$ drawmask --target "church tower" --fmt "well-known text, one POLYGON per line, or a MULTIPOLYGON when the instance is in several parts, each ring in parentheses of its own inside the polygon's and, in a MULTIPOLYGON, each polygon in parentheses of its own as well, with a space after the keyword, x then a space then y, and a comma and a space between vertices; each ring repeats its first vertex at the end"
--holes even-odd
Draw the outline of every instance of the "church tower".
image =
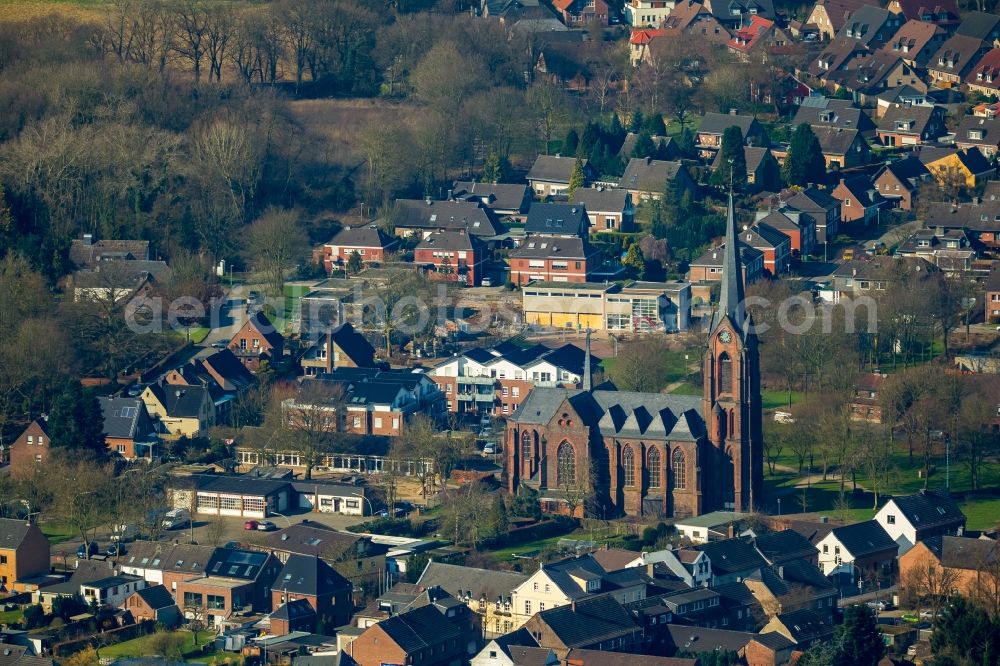
POLYGON ((703 367, 703 414, 707 426, 710 450, 704 461, 708 471, 702 478, 715 481, 706 489, 706 509, 749 511, 762 508, 763 458, 759 360, 758 345, 751 318, 745 309, 744 279, 732 192, 729 197, 719 306, 712 318, 703 367))

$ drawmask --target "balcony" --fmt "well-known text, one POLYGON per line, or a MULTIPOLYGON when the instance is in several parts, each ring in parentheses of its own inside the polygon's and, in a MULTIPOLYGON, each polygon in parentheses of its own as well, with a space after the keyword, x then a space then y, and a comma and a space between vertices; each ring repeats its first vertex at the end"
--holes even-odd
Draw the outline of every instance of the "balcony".
POLYGON ((495 394, 491 392, 492 393, 476 393, 473 399, 477 402, 486 402, 491 403, 495 401, 495 394))
POLYGON ((496 382, 496 378, 488 376, 462 376, 458 378, 459 384, 484 385, 492 385, 496 382))

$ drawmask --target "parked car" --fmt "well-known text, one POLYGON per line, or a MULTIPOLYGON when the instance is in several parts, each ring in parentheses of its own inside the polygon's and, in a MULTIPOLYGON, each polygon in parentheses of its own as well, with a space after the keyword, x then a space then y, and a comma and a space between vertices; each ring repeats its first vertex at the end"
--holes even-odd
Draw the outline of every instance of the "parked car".
POLYGON ((191 523, 191 517, 190 512, 186 509, 174 509, 169 511, 165 514, 161 524, 162 529, 169 530, 185 527, 191 523))
POLYGON ((258 529, 258 521, 254 520, 249 520, 244 523, 244 529, 250 531, 258 529))
POLYGON ((95 542, 90 542, 89 547, 81 543, 77 550, 76 555, 78 559, 88 559, 92 556, 97 555, 98 551, 98 544, 95 542))
POLYGON ((119 543, 112 543, 108 548, 106 552, 108 556, 112 557, 126 554, 126 550, 125 546, 119 543))
POLYGON ((483 453, 485 455, 492 455, 496 453, 496 447, 494 443, 488 443, 484 446, 483 453))
POLYGON ((492 422, 492 418, 488 415, 483 415, 480 420, 480 425, 483 427, 487 427, 491 426, 492 422))
POLYGON ((228 341, 224 340, 217 340, 211 344, 211 347, 218 349, 226 349, 228 345, 228 341))
POLYGON ((264 520, 257 523, 256 530, 261 531, 272 531, 278 528, 272 521, 264 520))
POLYGON ((885 601, 881 600, 871 601, 867 602, 867 606, 872 609, 880 612, 884 611, 891 610, 892 606, 890 602, 885 601))
POLYGON ((487 276, 481 279, 481 286, 486 287, 491 287, 493 286, 493 282, 491 278, 487 276))
POLYGON ((919 617, 922 619, 930 620, 936 618, 936 614, 932 609, 928 609, 920 612, 919 617))
POLYGON ((120 524, 113 527, 110 538, 112 542, 126 542, 134 540, 139 537, 139 530, 137 526, 132 524, 120 524))

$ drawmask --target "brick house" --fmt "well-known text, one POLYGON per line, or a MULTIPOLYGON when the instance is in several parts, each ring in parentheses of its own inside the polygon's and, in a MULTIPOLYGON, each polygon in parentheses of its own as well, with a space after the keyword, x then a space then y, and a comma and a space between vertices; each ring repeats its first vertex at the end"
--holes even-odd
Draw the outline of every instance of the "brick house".
POLYGON ((540 646, 554 651, 558 657, 563 658, 573 649, 603 650, 622 653, 641 652, 643 641, 642 631, 623 606, 610 595, 599 595, 538 612, 527 621, 525 627, 540 646))
POLYGON ((306 351, 300 362, 306 376, 329 373, 338 368, 369 368, 375 366, 375 350, 363 335, 356 331, 350 323, 346 322, 335 328, 328 329, 324 335, 306 351))
POLYGON ((942 44, 935 54, 931 57, 927 64, 927 73, 931 83, 942 88, 958 87, 983 56, 991 49, 982 39, 959 34, 955 34, 942 44))
POLYGON ((575 191, 572 201, 584 209, 589 219, 590 230, 594 232, 610 231, 633 232, 634 214, 634 207, 631 193, 626 190, 599 188, 580 188, 575 191))
POLYGON ((47 429, 46 421, 42 419, 33 420, 11 445, 9 455, 11 469, 14 476, 28 476, 39 465, 43 464, 48 459, 50 444, 50 439, 47 429))
POLYGON ((1000 321, 1000 268, 993 267, 985 281, 984 286, 985 295, 984 300, 984 321, 991 324, 1000 321))
POLYGON ((890 51, 898 56, 911 67, 924 67, 948 36, 947 32, 939 26, 919 20, 912 19, 907 21, 882 49, 886 51, 890 51))
POLYGON ((466 233, 464 229, 455 231, 440 230, 431 233, 418 243, 414 251, 414 263, 429 273, 432 278, 455 282, 467 286, 477 286, 483 277, 486 245, 477 237, 466 233))
POLYGON ((532 191, 529 186, 522 184, 493 183, 470 181, 455 181, 452 186, 450 199, 458 201, 465 201, 478 202, 483 206, 490 209, 499 217, 515 220, 522 220, 527 213, 532 199, 532 191))
POLYGON ((108 449, 128 460, 134 460, 138 458, 152 458, 159 440, 152 420, 143 401, 139 398, 121 397, 99 397, 98 401, 102 410, 105 440, 108 449))
POLYGON ((966 115, 962 119, 955 133, 955 146, 961 150, 976 148, 988 159, 993 159, 1000 147, 1000 118, 989 118, 971 115, 966 115))
POLYGON ((21 592, 33 590, 36 586, 29 580, 50 573, 50 543, 36 524, 20 519, 0 518, 0 592, 21 592))
POLYGON ((764 224, 781 232, 789 238, 791 254, 794 259, 812 253, 816 242, 816 228, 815 221, 810 214, 785 208, 787 209, 776 211, 757 211, 755 223, 764 224))
POLYGON ((568 282, 579 283, 586 282, 589 271, 598 264, 600 253, 589 245, 585 239, 577 237, 534 235, 524 240, 520 246, 510 253, 510 281, 519 286, 523 286, 534 280, 550 282, 568 282))
POLYGON ((764 270, 771 276, 777 276, 789 270, 791 257, 791 239, 781 232, 762 223, 758 223, 754 226, 740 232, 740 242, 763 253, 764 270))
POLYGON ((349 623, 352 612, 352 585, 348 580, 338 573, 327 563, 315 556, 293 554, 288 557, 271 586, 271 602, 273 609, 294 602, 306 602, 314 613, 314 623, 310 630, 315 630, 315 619, 319 618, 333 626, 341 626, 349 623))
POLYGON ((978 93, 986 97, 1000 95, 1000 48, 993 48, 983 56, 965 78, 965 82, 970 92, 978 93))
POLYGON ((806 650, 815 644, 828 641, 834 636, 834 624, 825 621, 820 615, 809 609, 799 609, 793 611, 785 612, 774 616, 761 631, 761 634, 778 633, 794 643, 797 650, 806 650))
POLYGON ((364 264, 384 262, 387 254, 398 250, 399 240, 390 237, 374 225, 352 227, 348 226, 343 228, 327 243, 318 250, 319 257, 314 257, 314 262, 322 262, 323 267, 328 273, 336 269, 343 269, 350 260, 351 256, 356 253, 364 264))
POLYGON ((284 351, 284 338, 263 313, 257 312, 251 316, 229 342, 228 347, 250 371, 256 371, 262 362, 267 362, 273 366, 281 362, 284 351))
POLYGON ((565 25, 572 27, 583 27, 592 22, 596 22, 602 25, 607 25, 609 14, 608 6, 605 0, 553 0, 553 6, 560 14, 565 25))
POLYGON ((304 598, 279 604, 268 616, 268 634, 274 636, 284 636, 294 632, 300 632, 314 633, 317 625, 317 615, 313 607, 304 598))
POLYGON ((886 532, 877 521, 872 520, 835 528, 816 544, 820 553, 819 562, 824 574, 828 576, 837 575, 848 584, 855 584, 859 576, 877 575, 881 578, 890 576, 894 573, 899 546, 886 532))
POLYGON ((873 181, 876 190, 890 205, 904 211, 910 211, 915 208, 919 189, 922 183, 930 181, 932 177, 925 165, 917 157, 909 156, 904 159, 886 163, 876 174, 873 181))
POLYGON ((878 222, 879 208, 884 205, 885 201, 868 176, 857 176, 850 178, 841 178, 837 186, 831 191, 831 195, 841 202, 841 222, 845 223, 860 222, 866 226, 878 222))
POLYGON ((793 188, 782 190, 778 196, 779 206, 783 209, 790 209, 808 214, 815 220, 816 228, 816 243, 823 243, 836 237, 839 232, 839 224, 841 216, 841 202, 827 193, 810 186, 803 189, 793 188))
POLYGON ((996 541, 989 539, 980 539, 958 536, 945 535, 932 537, 919 541, 910 549, 899 557, 899 572, 901 584, 905 587, 909 581, 941 572, 947 572, 954 580, 955 589, 967 595, 983 589, 985 585, 987 589, 995 589, 996 583, 992 574, 1000 563, 1000 547, 996 541))
POLYGON ((385 664, 420 664, 424 666, 445 666, 469 660, 480 648, 482 634, 477 615, 461 602, 441 592, 428 604, 390 617, 367 628, 344 649, 359 666, 381 666, 385 664))
MULTIPOLYGON (((688 281, 693 284, 720 281, 723 275, 723 268, 724 244, 710 250, 700 257, 692 261, 689 266, 688 281)), ((753 284, 764 277, 764 254, 760 251, 741 242, 740 251, 745 284, 753 284)))
POLYGON ((849 406, 849 412, 851 420, 876 424, 882 423, 882 409, 879 397, 879 392, 885 380, 885 375, 873 373, 866 373, 859 377, 854 387, 849 406))
POLYGON ((876 4, 871 0, 818 0, 804 23, 814 24, 818 27, 821 37, 833 38, 841 29, 853 13, 863 6, 869 4, 876 4))
POLYGON ((884 146, 898 146, 917 145, 933 142, 948 132, 945 120, 945 112, 943 107, 934 106, 930 107, 892 105, 885 112, 878 122, 877 136, 884 146))
POLYGON ((818 141, 828 170, 834 170, 847 169, 864 165, 871 161, 871 153, 868 143, 858 130, 848 130, 831 127, 814 127, 813 131, 818 141))
POLYGON ((397 199, 395 203, 394 222, 394 232, 397 237, 423 238, 436 231, 443 230, 457 231, 463 230, 484 240, 490 239, 502 233, 504 229, 496 212, 477 198, 462 200, 436 201, 429 198, 421 200, 397 199))
POLYGON ((121 605, 121 609, 128 611, 136 622, 151 621, 167 627, 176 627, 182 622, 182 616, 177 604, 167 588, 162 585, 154 585, 137 590, 127 597, 121 605))
POLYGON ((197 616, 209 626, 221 626, 236 612, 248 609, 258 613, 271 611, 271 598, 270 589, 281 566, 276 558, 266 553, 229 548, 217 548, 208 562, 202 575, 177 582, 174 596, 184 615, 189 618, 197 616))

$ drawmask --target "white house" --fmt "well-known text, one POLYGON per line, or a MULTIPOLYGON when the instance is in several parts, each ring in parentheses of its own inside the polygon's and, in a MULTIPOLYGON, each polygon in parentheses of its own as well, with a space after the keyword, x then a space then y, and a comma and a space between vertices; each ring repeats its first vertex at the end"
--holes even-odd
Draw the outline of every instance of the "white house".
POLYGON ((709 513, 677 521, 675 526, 680 535, 688 538, 692 543, 699 544, 731 538, 736 535, 730 533, 730 527, 740 522, 747 515, 743 513, 727 511, 715 511, 709 513))
POLYGON ((873 572, 887 573, 891 571, 898 553, 898 545, 875 520, 835 528, 816 545, 819 552, 819 566, 827 577, 836 574, 849 579, 851 583, 855 582, 857 574, 873 572))
POLYGON ((638 567, 646 567, 661 563, 673 574, 684 581, 690 587, 706 587, 711 584, 712 576, 711 562, 709 556, 704 552, 688 548, 682 549, 666 549, 648 553, 644 552, 635 560, 627 565, 627 568, 638 567))
POLYGON ((877 513, 874 519, 903 550, 907 550, 918 542, 932 536, 953 535, 960 535, 964 529, 966 518, 955 501, 950 498, 931 491, 921 491, 912 495, 891 498, 877 513))
POLYGON ((514 644, 520 642, 529 642, 533 640, 530 635, 520 636, 526 630, 521 630, 490 641, 470 661, 470 666, 522 666, 529 663, 533 666, 558 666, 560 661, 552 649, 538 647, 530 647, 514 644))
POLYGON ((298 497, 298 506, 315 512, 362 516, 366 513, 366 505, 370 502, 366 499, 364 488, 356 486, 329 482, 321 480, 303 480, 292 482, 292 486, 298 497))
POLYGON ((658 28, 661 24, 670 14, 675 6, 674 0, 626 0, 624 6, 625 23, 635 27, 650 27, 658 28))
POLYGON ((80 584, 80 593, 85 602, 95 602, 100 606, 107 606, 119 607, 129 595, 146 587, 146 581, 136 575, 120 574, 80 584))

